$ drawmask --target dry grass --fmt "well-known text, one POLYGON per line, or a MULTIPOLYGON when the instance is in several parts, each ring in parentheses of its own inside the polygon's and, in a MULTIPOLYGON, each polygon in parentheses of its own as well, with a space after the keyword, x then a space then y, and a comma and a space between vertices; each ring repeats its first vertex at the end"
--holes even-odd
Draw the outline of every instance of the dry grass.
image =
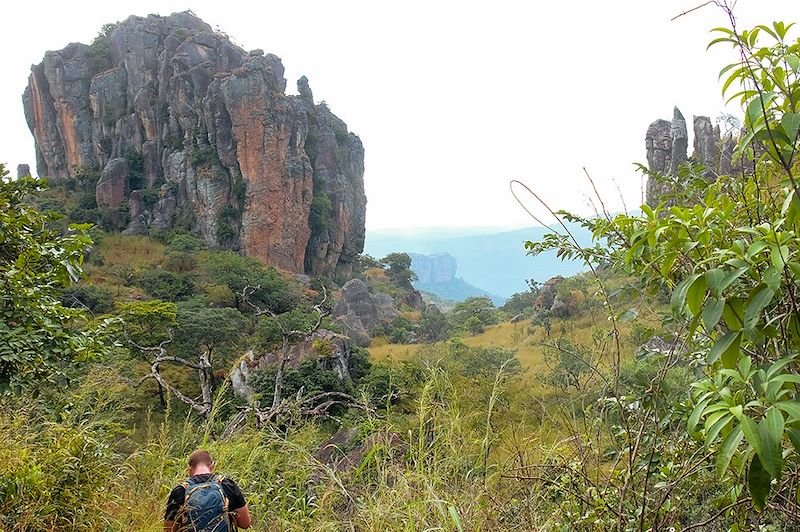
MULTIPOLYGON (((562 320, 554 320, 549 336, 543 326, 532 326, 528 320, 514 324, 506 322, 487 327, 483 333, 473 336, 465 336, 461 338, 465 344, 474 347, 496 347, 514 350, 527 375, 526 385, 534 388, 536 392, 546 394, 552 392, 552 388, 543 385, 537 377, 549 370, 545 360, 545 344, 564 338, 571 340, 576 345, 591 346, 598 342, 606 342, 611 347, 613 329, 611 323, 599 312, 595 317, 587 313, 583 315, 562 320)), ((413 359, 423 353, 427 346, 423 344, 390 344, 384 337, 376 337, 369 346, 371 360, 376 361, 401 361, 413 359)), ((630 357, 638 346, 632 339, 632 321, 618 323, 621 350, 623 359, 630 357)), ((640 324, 658 328, 660 321, 655 310, 646 307, 636 320, 640 324)))

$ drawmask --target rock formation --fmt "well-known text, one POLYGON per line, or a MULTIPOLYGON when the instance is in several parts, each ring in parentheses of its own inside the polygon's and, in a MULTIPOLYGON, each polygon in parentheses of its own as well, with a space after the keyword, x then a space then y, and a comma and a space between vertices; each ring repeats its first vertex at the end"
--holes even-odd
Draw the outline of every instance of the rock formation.
POLYGON ((130 17, 99 36, 91 45, 72 43, 62 50, 47 52, 41 64, 34 65, 23 98, 26 117, 35 140, 38 174, 55 180, 76 176, 86 168, 104 169, 97 191, 98 204, 108 208, 128 207, 127 233, 144 233, 153 228, 170 228, 180 219, 211 246, 234 249, 295 273, 350 273, 352 261, 363 249, 366 200, 363 187, 364 149, 358 137, 323 104, 316 104, 305 76, 298 81, 299 96, 287 95, 282 60, 259 50, 246 52, 188 11, 167 16, 130 17), (120 160, 127 162, 127 176, 123 177, 120 160))
MULTIPOLYGON (((289 348, 287 367, 298 368, 303 361, 314 360, 320 369, 335 371, 340 380, 351 380, 350 369, 350 340, 346 337, 325 329, 318 329, 301 341, 293 344, 289 348), (321 351, 320 346, 326 346, 321 351)), ((237 396, 244 398, 251 398, 253 391, 250 380, 254 374, 269 367, 274 367, 280 360, 282 353, 278 351, 257 355, 252 350, 243 357, 232 371, 231 376, 232 389, 237 396)))
MULTIPOLYGON (((678 176, 680 166, 687 161, 688 137, 686 121, 676 106, 672 122, 659 119, 650 124, 645 137, 648 169, 667 176, 678 176)), ((736 141, 730 132, 721 137, 719 125, 714 125, 707 116, 693 116, 694 149, 691 160, 704 166, 703 176, 710 181, 716 180, 716 176, 730 174, 733 169, 732 159, 736 141)), ((650 177, 647 184, 647 203, 652 207, 658 204, 664 196, 671 193, 673 184, 666 182, 660 182, 650 177)))
POLYGON ((30 168, 28 164, 19 164, 17 167, 17 178, 19 179, 25 177, 29 177, 31 176, 31 172, 30 168))
POLYGON ((446 282, 455 278, 457 267, 457 261, 453 256, 447 253, 437 253, 429 255, 417 254, 409 254, 412 260, 412 269, 417 276, 419 283, 425 284, 440 283, 446 282))

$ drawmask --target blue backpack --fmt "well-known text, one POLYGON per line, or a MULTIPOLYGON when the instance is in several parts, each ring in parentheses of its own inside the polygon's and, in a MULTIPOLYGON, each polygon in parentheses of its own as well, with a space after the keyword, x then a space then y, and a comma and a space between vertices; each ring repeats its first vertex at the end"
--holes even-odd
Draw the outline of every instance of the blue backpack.
POLYGON ((185 491, 184 503, 179 515, 181 526, 178 530, 190 532, 231 532, 233 529, 231 525, 228 510, 229 502, 221 485, 225 477, 217 475, 206 481, 202 482, 192 482, 191 478, 181 483, 185 491))

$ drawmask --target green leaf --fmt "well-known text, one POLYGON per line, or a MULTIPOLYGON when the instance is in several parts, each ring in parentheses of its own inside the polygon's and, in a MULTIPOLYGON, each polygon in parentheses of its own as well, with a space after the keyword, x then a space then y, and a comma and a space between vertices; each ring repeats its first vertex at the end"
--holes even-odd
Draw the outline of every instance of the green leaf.
POLYGON ((697 316, 701 312, 702 304, 705 298, 707 284, 704 276, 699 276, 689 287, 687 291, 686 301, 689 309, 693 316, 697 316))
POLYGON ((744 436, 747 442, 756 453, 756 454, 761 455, 763 451, 762 441, 758 426, 754 420, 742 414, 739 418, 744 436))
POLYGON ((787 260, 790 258, 790 249, 786 246, 771 246, 771 260, 774 267, 779 271, 783 271, 787 260))
POLYGON ((787 54, 785 57, 791 68, 793 73, 797 74, 800 69, 800 57, 796 54, 787 54))
POLYGON ((726 437, 723 441, 718 453, 716 463, 716 470, 719 477, 723 477, 725 472, 727 469, 733 456, 741 443, 743 436, 741 426, 736 426, 726 437))
POLYGON ((743 300, 736 298, 731 298, 726 300, 726 304, 723 313, 723 318, 728 328, 732 330, 738 330, 743 327, 744 305, 743 300))
POLYGON ((763 466, 770 474, 773 478, 778 479, 780 478, 783 463, 781 450, 785 425, 783 415, 779 409, 772 407, 767 410, 765 417, 759 424, 759 430, 762 441, 762 453, 760 456, 763 466))
POLYGON ((800 113, 784 112, 781 123, 784 131, 792 142, 797 139, 798 133, 800 130, 800 113))
POLYGON ((705 272, 705 276, 708 287, 715 296, 720 297, 722 288, 722 283, 726 276, 725 272, 719 268, 714 268, 716 269, 709 270, 705 272))
POLYGON ((702 318, 709 332, 719 323, 725 306, 725 299, 711 297, 707 302, 702 311, 702 318))
POLYGON ((753 329, 757 322, 759 321, 761 312, 770 302, 774 295, 774 291, 765 285, 760 285, 753 290, 750 295, 745 313, 744 327, 747 331, 753 329))
POLYGON ((762 277, 764 282, 770 289, 774 291, 778 291, 780 287, 781 279, 781 275, 780 270, 772 266, 764 270, 762 277))
POLYGON ((795 449, 795 453, 800 453, 800 429, 794 428, 788 428, 787 432, 790 441, 795 449))
POLYGON ((721 430, 725 428, 733 419, 733 415, 727 410, 717 412, 706 420, 705 441, 704 445, 707 450, 716 439, 721 430))
POLYGON ((674 313, 678 315, 683 314, 684 305, 686 301, 688 291, 692 284, 699 278, 701 274, 693 274, 682 281, 677 285, 671 296, 671 307, 674 313))
POLYGON ((753 501, 754 506, 757 511, 761 511, 766 506, 766 502, 769 496, 771 480, 769 473, 764 469, 759 459, 758 455, 753 455, 748 473, 748 489, 753 501))
POLYGON ((800 403, 793 401, 782 401, 775 404, 776 407, 785 412, 789 415, 789 422, 791 423, 795 421, 800 420, 800 403))
POLYGON ((720 283, 719 291, 725 290, 729 286, 742 275, 749 270, 749 266, 742 266, 728 273, 721 283, 720 283))
POLYGON ((712 397, 708 396, 697 404, 691 413, 687 421, 687 430, 690 434, 694 434, 696 432, 696 428, 700 418, 702 416, 703 412, 710 402, 712 397))
POLYGON ((741 331, 732 331, 719 338, 714 344, 707 357, 708 364, 714 364, 718 359, 723 358, 722 363, 723 367, 728 368, 733 368, 736 364, 736 360, 739 350, 741 335, 741 331))

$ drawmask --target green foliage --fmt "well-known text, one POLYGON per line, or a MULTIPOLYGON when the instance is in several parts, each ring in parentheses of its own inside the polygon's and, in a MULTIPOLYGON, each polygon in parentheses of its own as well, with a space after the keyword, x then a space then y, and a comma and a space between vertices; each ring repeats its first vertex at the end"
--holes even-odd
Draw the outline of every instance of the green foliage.
MULTIPOLYGON (((285 368, 282 393, 284 397, 294 397, 302 388, 307 396, 312 396, 327 392, 333 392, 352 393, 352 385, 347 381, 339 379, 338 374, 334 371, 320 368, 315 360, 305 360, 296 368, 285 368)), ((272 404, 277 368, 271 367, 257 372, 252 381, 253 390, 258 394, 262 404, 272 404)))
POLYGON ((416 275, 411 269, 411 259, 407 253, 391 253, 379 261, 388 267, 388 277, 401 288, 411 288, 411 282, 417 279, 416 275))
POLYGON ((113 66, 112 59, 112 53, 110 43, 110 38, 113 31, 118 25, 118 23, 104 24, 99 34, 95 37, 90 46, 89 52, 90 64, 90 77, 109 69, 113 66))
POLYGON ((533 314, 534 304, 539 294, 539 287, 532 279, 527 282, 531 288, 527 291, 513 294, 499 309, 511 316, 515 316, 519 314, 529 317, 533 314))
POLYGON ((332 221, 332 204, 330 199, 327 195, 320 193, 315 193, 311 205, 309 217, 309 225, 312 235, 323 235, 331 225, 332 221))
POLYGON ((551 371, 542 377, 543 381, 562 390, 574 389, 580 391, 583 386, 584 377, 591 372, 591 366, 594 362, 590 351, 577 347, 569 338, 560 338, 545 348, 545 361, 551 371))
POLYGON ((178 306, 176 318, 177 324, 175 340, 181 354, 188 356, 195 356, 202 348, 211 353, 218 353, 225 354, 235 346, 247 329, 249 324, 242 314, 233 308, 210 308, 200 305, 183 304, 178 306))
MULTIPOLYGON (((723 36, 711 42, 732 44, 739 54, 738 61, 722 69, 723 93, 739 100, 745 112, 745 133, 739 141, 735 155, 754 164, 741 164, 741 176, 720 176, 711 184, 689 168, 688 185, 677 191, 674 205, 642 206, 642 215, 621 215, 587 220, 567 215, 569 221, 578 221, 593 231, 596 246, 583 249, 565 236, 552 235, 539 244, 527 243, 533 252, 556 248, 564 258, 578 257, 628 273, 638 281, 636 288, 654 294, 665 289, 671 291, 670 304, 675 320, 685 328, 682 339, 694 353, 699 379, 691 385, 691 399, 686 405, 685 432, 715 458, 717 474, 729 484, 748 489, 755 509, 781 508, 781 501, 795 496, 780 480, 797 476, 800 467, 800 399, 796 386, 800 381, 798 358, 800 343, 800 312, 796 304, 800 272, 800 203, 796 179, 796 156, 800 142, 800 39, 787 39, 790 26, 777 22, 770 26, 758 26, 751 30, 717 29, 723 36), (743 471, 749 461, 747 483, 743 471)), ((732 491, 727 502, 736 502, 738 491, 732 491)))
POLYGON ((136 278, 136 284, 141 287, 152 297, 169 301, 178 301, 183 300, 191 296, 194 292, 195 275, 191 273, 179 273, 167 270, 157 269, 149 269, 139 273, 136 278))
POLYGON ((114 307, 114 298, 110 290, 102 286, 90 285, 82 285, 78 286, 72 286, 64 289, 61 297, 61 301, 64 306, 74 308, 85 308, 94 315, 107 313, 112 311, 114 307))
POLYGON ((99 514, 102 507, 109 502, 109 489, 118 471, 114 463, 114 454, 107 441, 109 436, 100 423, 89 420, 73 420, 63 423, 49 423, 35 415, 30 415, 16 408, 3 408, 0 417, 0 436, 5 444, 0 449, 0 527, 6 530, 46 531, 57 530, 87 530, 104 520, 99 514))
POLYGON ((118 315, 121 319, 125 330, 132 341, 140 345, 147 346, 155 345, 169 338, 170 332, 177 325, 177 308, 174 303, 157 300, 150 300, 146 301, 136 301, 117 304, 118 315))
POLYGON ((283 278, 274 268, 266 267, 256 259, 248 257, 244 257, 232 252, 225 251, 221 252, 210 252, 199 265, 207 276, 210 284, 227 286, 237 297, 237 306, 241 312, 253 310, 240 297, 245 287, 259 287, 249 298, 250 303, 280 313, 288 311, 297 303, 299 296, 295 288, 289 284, 283 278))
POLYGON ((129 174, 128 182, 130 190, 139 190, 145 188, 144 161, 144 155, 140 152, 132 151, 125 155, 128 164, 129 174))
POLYGON ((100 339, 90 331, 81 329, 85 322, 85 316, 81 310, 66 308, 60 301, 61 291, 80 278, 84 249, 91 244, 86 226, 75 226, 64 236, 47 228, 48 217, 37 212, 25 199, 41 191, 45 183, 29 178, 9 180, 4 167, 0 166, 0 303, 0 394, 30 386, 40 386, 55 382, 64 372, 64 367, 74 361, 87 359, 103 350, 97 343, 100 339))
POLYGON ((276 321, 277 319, 286 331, 310 331, 317 320, 317 314, 309 309, 300 307, 297 307, 287 312, 279 314, 276 318, 266 315, 260 317, 256 327, 256 337, 260 346, 269 347, 281 342, 283 338, 281 328, 276 321))
POLYGON ((434 342, 446 339, 450 336, 450 325, 445 314, 440 311, 438 307, 429 304, 423 311, 419 322, 417 326, 417 331, 421 339, 428 342, 434 342))
POLYGON ((101 177, 102 171, 99 167, 82 165, 74 167, 73 166, 72 173, 82 192, 94 196, 97 183, 101 177))
POLYGON ((458 303, 450 314, 450 318, 454 328, 466 332, 474 334, 479 334, 488 326, 493 325, 499 322, 499 316, 496 308, 493 302, 487 297, 472 297, 458 303))
POLYGON ((197 262, 196 258, 197 254, 203 247, 202 241, 195 236, 184 233, 176 233, 168 239, 166 248, 164 252, 166 256, 165 264, 166 268, 172 271, 185 273, 195 269, 197 262))
POLYGON ((205 143, 193 143, 193 144, 188 153, 187 160, 191 166, 196 167, 220 164, 219 156, 215 148, 205 143))

